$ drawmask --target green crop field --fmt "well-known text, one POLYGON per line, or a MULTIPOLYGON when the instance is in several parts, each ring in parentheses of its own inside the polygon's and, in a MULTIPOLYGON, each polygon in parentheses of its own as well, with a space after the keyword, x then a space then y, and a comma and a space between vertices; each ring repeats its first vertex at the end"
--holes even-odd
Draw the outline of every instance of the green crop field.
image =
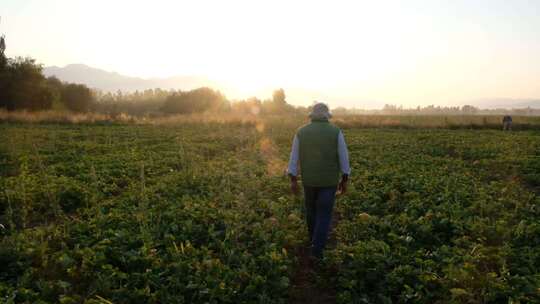
MULTIPOLYGON (((290 196, 284 172, 294 131, 302 122, 187 122, 172 124, 54 124, 2 123, 0 129, 0 303, 300 303, 298 275, 302 249, 307 244, 301 197, 290 196)), ((335 211, 336 227, 324 260, 313 273, 309 288, 328 290, 330 303, 540 303, 540 130, 504 132, 499 130, 354 128, 343 125, 352 164, 351 184, 348 195, 338 198, 335 211)))

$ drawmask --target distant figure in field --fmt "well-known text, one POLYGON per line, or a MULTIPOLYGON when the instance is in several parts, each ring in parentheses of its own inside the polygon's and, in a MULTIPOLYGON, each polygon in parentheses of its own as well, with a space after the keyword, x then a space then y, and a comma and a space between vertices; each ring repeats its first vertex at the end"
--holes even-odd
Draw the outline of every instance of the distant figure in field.
POLYGON ((509 115, 505 115, 503 118, 503 130, 511 130, 512 128, 512 117, 509 115))
POLYGON ((298 167, 299 167, 304 190, 304 194, 307 224, 311 245, 312 255, 317 258, 322 258, 323 250, 326 244, 331 224, 332 213, 335 200, 336 191, 343 195, 346 191, 350 168, 346 143, 343 134, 340 129, 329 122, 331 115, 327 106, 323 103, 316 103, 310 116, 312 122, 299 129, 294 137, 288 168, 288 173, 290 177, 291 189, 294 194, 299 194, 298 177, 298 167))

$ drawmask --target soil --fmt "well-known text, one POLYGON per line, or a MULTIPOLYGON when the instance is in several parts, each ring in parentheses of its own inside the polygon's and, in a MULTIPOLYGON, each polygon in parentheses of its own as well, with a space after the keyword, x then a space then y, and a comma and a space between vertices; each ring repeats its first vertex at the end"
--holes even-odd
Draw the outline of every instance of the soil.
MULTIPOLYGON (((321 286, 321 284, 317 284, 317 275, 321 270, 319 264, 320 262, 311 257, 309 245, 307 243, 296 249, 296 254, 298 262, 297 268, 291 280, 291 286, 289 292, 289 303, 298 304, 304 303, 317 304, 331 304, 336 303, 336 293, 335 286, 321 286)), ((339 215, 334 209, 331 231, 327 245, 327 250, 336 247, 336 239, 333 231, 339 221, 339 215)))

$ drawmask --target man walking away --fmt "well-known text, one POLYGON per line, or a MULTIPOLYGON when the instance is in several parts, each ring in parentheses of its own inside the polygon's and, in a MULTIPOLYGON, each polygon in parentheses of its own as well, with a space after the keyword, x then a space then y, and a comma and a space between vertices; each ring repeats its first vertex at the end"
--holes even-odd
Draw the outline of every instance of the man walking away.
POLYGON ((505 115, 503 118, 503 131, 506 130, 511 130, 512 126, 512 117, 509 115, 505 115))
POLYGON ((350 171, 347 148, 343 134, 340 129, 328 121, 331 115, 327 106, 323 103, 318 103, 313 106, 312 114, 310 114, 311 122, 299 129, 294 138, 288 168, 291 184, 291 189, 294 194, 298 194, 299 190, 298 181, 298 166, 300 170, 303 185, 307 224, 311 245, 312 255, 317 258, 321 258, 329 233, 336 191, 343 195, 346 191, 348 178, 350 171))

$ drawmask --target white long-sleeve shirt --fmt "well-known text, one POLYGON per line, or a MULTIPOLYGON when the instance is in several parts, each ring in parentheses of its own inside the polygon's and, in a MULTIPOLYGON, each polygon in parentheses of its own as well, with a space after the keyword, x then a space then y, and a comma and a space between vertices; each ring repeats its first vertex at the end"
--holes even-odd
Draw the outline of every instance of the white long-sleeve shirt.
MULTIPOLYGON (((340 130, 338 137, 338 141, 337 146, 339 163, 341 172, 348 175, 350 174, 350 167, 347 147, 343 133, 340 130)), ((294 136, 289 162, 288 166, 287 173, 294 176, 298 176, 299 161, 299 140, 297 135, 294 136)))

